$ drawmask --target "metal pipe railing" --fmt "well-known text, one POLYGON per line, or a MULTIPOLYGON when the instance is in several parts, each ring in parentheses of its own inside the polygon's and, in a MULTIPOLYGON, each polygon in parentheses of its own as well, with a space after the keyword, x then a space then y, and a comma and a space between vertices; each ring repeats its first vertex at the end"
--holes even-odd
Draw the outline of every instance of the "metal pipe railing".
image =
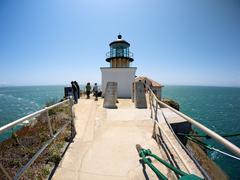
POLYGON ((41 154, 58 136, 67 126, 69 123, 69 122, 65 124, 57 133, 53 135, 53 137, 46 142, 37 152, 28 162, 26 165, 25 165, 18 171, 13 179, 16 180, 18 180, 23 174, 33 163, 41 154))
POLYGON ((179 111, 178 111, 166 104, 159 100, 150 88, 148 88, 149 92, 150 92, 152 97, 162 106, 169 109, 183 118, 193 125, 200 129, 201 130, 209 136, 216 140, 217 141, 221 144, 223 145, 229 150, 239 157, 240 157, 240 148, 235 145, 215 132, 211 130, 195 120, 184 114, 179 111))
MULTIPOLYGON (((155 98, 150 93, 149 97, 150 97, 149 99, 151 111, 151 114, 155 115, 152 118, 154 121, 153 133, 153 137, 156 138, 156 131, 155 133, 156 126, 156 124, 158 128, 161 129, 161 125, 159 124, 158 117, 158 107, 159 105, 155 98)), ((176 147, 169 138, 165 132, 161 130, 161 134, 165 135, 164 136, 170 144, 174 151, 177 153, 177 149, 176 147)), ((188 166, 186 161, 182 156, 181 154, 178 154, 179 159, 181 160, 184 166, 188 172, 189 173, 191 172, 191 168, 188 167, 190 166, 188 166)), ((161 111, 161 106, 160 109, 161 111)), ((162 111, 161 112, 162 114, 162 111)))
MULTIPOLYGON (((61 102, 57 103, 53 105, 40 110, 26 116, 10 123, 1 127, 0 128, 0 134, 8 130, 13 127, 22 123, 27 120, 31 119, 45 112, 46 112, 47 120, 50 136, 51 137, 35 154, 28 162, 28 163, 21 168, 20 169, 17 173, 13 179, 19 179, 22 175, 31 165, 54 140, 70 123, 70 122, 65 123, 54 135, 48 111, 65 103, 69 103, 71 120, 71 134, 72 138, 75 134, 76 132, 74 121, 72 105, 73 107, 73 100, 70 96, 70 98, 61 102)), ((5 169, 1 163, 0 164, 0 170, 2 170, 7 178, 10 179, 11 179, 8 172, 5 169)))
POLYGON ((53 109, 53 108, 61 105, 69 101, 69 99, 65 100, 61 102, 60 102, 48 107, 45 107, 45 108, 35 112, 19 119, 12 122, 1 127, 0 128, 0 134, 10 129, 15 126, 20 124, 27 120, 35 117, 48 110, 53 109))

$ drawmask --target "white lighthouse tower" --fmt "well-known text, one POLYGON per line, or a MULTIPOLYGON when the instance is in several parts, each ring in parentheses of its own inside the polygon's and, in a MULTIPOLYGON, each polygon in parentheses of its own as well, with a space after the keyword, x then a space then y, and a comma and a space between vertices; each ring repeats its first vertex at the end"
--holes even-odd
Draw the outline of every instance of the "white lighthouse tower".
POLYGON ((121 35, 118 35, 118 39, 114 41, 109 44, 110 48, 110 53, 109 51, 106 55, 106 61, 110 63, 110 67, 102 67, 100 68, 102 73, 102 85, 103 97, 105 92, 107 82, 117 82, 117 96, 121 98, 129 98, 131 97, 132 89, 132 84, 134 81, 135 77, 136 67, 130 67, 130 63, 134 61, 133 57, 133 53, 131 53, 129 49, 130 45, 127 41, 123 40, 121 35))

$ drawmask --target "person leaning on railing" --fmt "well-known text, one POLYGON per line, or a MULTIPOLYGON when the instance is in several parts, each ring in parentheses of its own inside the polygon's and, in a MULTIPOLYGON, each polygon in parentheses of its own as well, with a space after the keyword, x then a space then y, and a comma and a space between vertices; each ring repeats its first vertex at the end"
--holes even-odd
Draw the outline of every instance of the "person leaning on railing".
POLYGON ((80 97, 80 88, 78 83, 76 82, 78 81, 74 81, 75 86, 76 84, 77 90, 78 100, 80 97))
POLYGON ((74 99, 74 102, 75 104, 78 103, 78 89, 75 83, 73 81, 71 82, 73 95, 74 99))

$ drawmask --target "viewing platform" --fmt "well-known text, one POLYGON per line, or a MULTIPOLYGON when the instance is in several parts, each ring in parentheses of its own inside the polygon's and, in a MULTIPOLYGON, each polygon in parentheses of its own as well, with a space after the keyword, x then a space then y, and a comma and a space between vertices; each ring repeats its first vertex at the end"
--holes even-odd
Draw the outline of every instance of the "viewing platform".
MULTIPOLYGON (((202 177, 202 174, 191 159, 177 142, 166 123, 163 119, 163 115, 160 115, 159 123, 163 128, 164 134, 161 138, 157 130, 158 138, 167 145, 168 150, 162 147, 159 142, 152 138, 154 125, 153 121, 150 117, 151 113, 151 109, 139 109, 135 108, 134 103, 129 99, 118 99, 117 109, 107 109, 103 108, 103 99, 99 99, 99 101, 84 99, 80 99, 78 104, 74 106, 76 130, 77 132, 73 142, 68 149, 53 177, 53 179, 77 179, 118 179, 159 179, 149 167, 142 164, 136 149, 136 144, 140 144, 143 148, 150 149, 155 154, 170 163, 173 159, 180 169, 188 173, 202 177), (173 155, 173 156, 169 158, 169 153, 173 155)), ((176 174, 174 173, 158 162, 154 160, 153 163, 162 173, 170 179, 177 179, 176 174)), ((171 112, 165 112, 170 116, 171 112)))
POLYGON ((87 99, 81 97, 77 104, 73 104, 72 97, 42 109, 10 123, 0 128, 0 133, 6 132, 15 126, 21 125, 22 127, 16 132, 12 133, 12 137, 2 142, 1 146, 0 177, 3 179, 26 179, 36 177, 43 177, 50 179, 143 179, 158 179, 157 171, 166 177, 162 179, 179 179, 194 175, 198 178, 211 179, 229 179, 224 173, 212 160, 208 158, 204 149, 191 141, 186 141, 186 136, 182 137, 178 134, 194 135, 194 131, 190 131, 193 125, 221 144, 234 154, 227 153, 215 148, 213 150, 223 153, 233 158, 238 159, 240 151, 238 147, 208 128, 193 119, 169 106, 162 101, 160 101, 150 88, 146 91, 138 89, 141 82, 135 82, 134 99, 126 99, 117 98, 117 104, 114 93, 109 92, 109 86, 113 88, 115 83, 108 85, 108 97, 100 98, 95 102, 93 98, 87 99), (18 162, 16 168, 12 167, 13 162, 18 162), (157 156, 161 161, 154 159, 152 155, 157 156), (186 173, 179 176, 176 171, 186 173), (112 103, 116 104, 113 109, 109 105, 112 103), (47 175, 46 168, 53 167, 49 171, 47 175), (156 166, 155 171, 149 164, 156 166), (139 92, 145 100, 141 99, 139 92), (35 175, 31 174, 34 170, 35 175), (141 107, 139 103, 143 103, 141 107))
POLYGON ((85 89, 81 89, 76 81, 71 82, 72 87, 66 87, 63 99, 59 102, 50 104, 33 113, 9 123, 0 128, 0 134, 6 133, 7 139, 1 143, 0 154, 0 179, 47 179, 63 180, 67 179, 76 180, 90 180, 95 179, 100 180, 151 179, 159 179, 164 180, 171 179, 192 179, 196 180, 207 179, 229 179, 214 161, 208 157, 207 149, 235 159, 240 161, 240 148, 226 139, 197 121, 179 111, 179 104, 173 100, 167 101, 162 98, 162 85, 145 76, 136 76, 137 67, 132 67, 133 54, 130 50, 130 44, 119 35, 116 39, 109 44, 110 50, 107 54, 106 60, 110 66, 101 68, 101 89, 95 83, 93 89, 88 82, 85 89), (219 149, 206 142, 202 137, 211 138, 228 150, 219 149), (79 96, 86 94, 88 99, 79 96), (95 98, 89 96, 92 91, 95 98), (204 134, 200 137, 198 130, 204 134))

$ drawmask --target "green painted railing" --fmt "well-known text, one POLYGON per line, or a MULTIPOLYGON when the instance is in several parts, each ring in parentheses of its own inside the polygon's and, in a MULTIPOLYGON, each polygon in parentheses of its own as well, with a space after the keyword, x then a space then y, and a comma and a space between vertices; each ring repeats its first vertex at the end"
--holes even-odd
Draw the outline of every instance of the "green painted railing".
POLYGON ((149 166, 157 176, 159 179, 163 180, 167 180, 168 178, 152 164, 151 161, 148 160, 147 157, 148 156, 152 157, 165 166, 170 169, 174 172, 180 176, 179 180, 201 180, 203 179, 193 174, 188 174, 185 172, 173 166, 167 162, 160 158, 156 155, 152 153, 150 149, 147 150, 142 148, 138 143, 136 146, 136 148, 138 152, 140 157, 142 158, 143 162, 149 166))

